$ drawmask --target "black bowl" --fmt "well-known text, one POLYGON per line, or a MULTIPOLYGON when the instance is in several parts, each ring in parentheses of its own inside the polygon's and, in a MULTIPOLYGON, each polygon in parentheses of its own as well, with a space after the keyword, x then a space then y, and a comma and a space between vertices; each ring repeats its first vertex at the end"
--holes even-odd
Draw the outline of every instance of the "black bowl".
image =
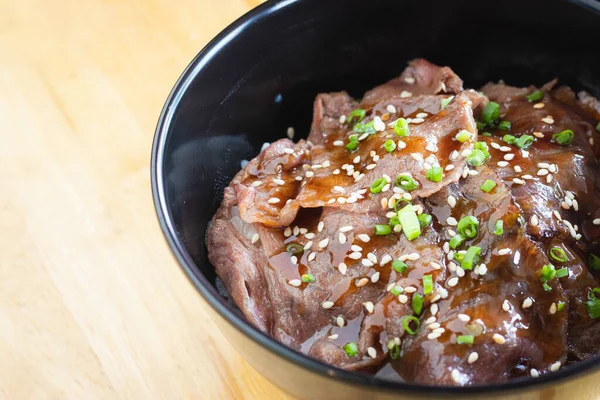
POLYGON ((223 189, 240 168, 240 161, 257 155, 263 143, 284 137, 289 126, 295 127, 296 137, 305 136, 309 129, 314 97, 319 92, 346 90, 358 98, 367 89, 398 75, 410 59, 422 57, 438 64, 451 66, 469 87, 478 87, 488 81, 502 79, 513 85, 542 84, 558 76, 562 83, 600 95, 600 4, 594 0, 565 1, 553 0, 456 1, 348 0, 281 0, 267 2, 239 19, 223 31, 200 52, 181 76, 167 100, 159 120, 152 152, 152 187, 157 214, 167 240, 184 271, 210 306, 223 332, 254 367, 281 388, 302 398, 403 398, 448 396, 452 398, 506 396, 524 398, 564 394, 586 398, 592 393, 600 395, 594 377, 599 377, 600 359, 589 360, 536 379, 517 380, 501 384, 461 388, 451 387, 433 387, 388 381, 363 374, 347 372, 318 362, 277 343, 248 324, 241 315, 217 290, 214 270, 208 261, 204 242, 207 225, 220 203, 223 189))

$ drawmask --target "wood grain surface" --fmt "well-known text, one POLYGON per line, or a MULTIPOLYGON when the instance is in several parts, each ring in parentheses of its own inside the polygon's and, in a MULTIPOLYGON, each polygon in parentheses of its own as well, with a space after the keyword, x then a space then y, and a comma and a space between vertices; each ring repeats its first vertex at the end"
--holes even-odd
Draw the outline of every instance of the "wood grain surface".
POLYGON ((149 158, 154 129, 161 107, 176 79, 196 53, 225 26, 261 1, 253 0, 0 0, 0 118, 2 141, 0 148, 0 399, 290 399, 259 375, 229 346, 205 311, 207 307, 177 266, 160 232, 151 200, 149 158))

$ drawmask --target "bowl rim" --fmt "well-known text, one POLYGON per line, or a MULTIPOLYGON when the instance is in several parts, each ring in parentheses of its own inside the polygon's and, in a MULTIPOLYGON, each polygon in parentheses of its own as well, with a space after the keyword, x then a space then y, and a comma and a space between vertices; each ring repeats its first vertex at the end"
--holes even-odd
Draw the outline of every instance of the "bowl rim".
POLYGON ((459 387, 451 386, 430 386, 419 384, 389 381, 359 372, 351 372, 317 361, 278 342, 257 329, 229 307, 204 275, 198 270, 194 261, 177 234, 165 196, 163 177, 164 151, 175 111, 187 89, 208 63, 231 41, 241 34, 251 25, 282 9, 307 0, 269 0, 249 11, 230 24, 209 42, 191 61, 180 76, 169 94, 160 114, 155 131, 151 154, 151 190, 156 214, 163 234, 174 256, 188 278, 204 299, 219 315, 245 336, 268 351, 311 372, 336 380, 341 383, 361 386, 373 390, 383 390, 387 392, 418 395, 459 396, 505 394, 509 391, 540 389, 544 386, 592 373, 600 367, 600 358, 589 359, 567 367, 553 373, 543 375, 538 378, 522 378, 500 383, 459 387))

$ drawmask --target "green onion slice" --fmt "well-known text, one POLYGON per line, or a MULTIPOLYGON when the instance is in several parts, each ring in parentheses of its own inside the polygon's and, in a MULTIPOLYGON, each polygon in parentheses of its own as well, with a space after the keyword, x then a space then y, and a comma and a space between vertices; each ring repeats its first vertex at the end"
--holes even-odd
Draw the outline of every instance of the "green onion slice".
POLYGON ((370 192, 374 194, 376 194, 381 193, 381 192, 383 188, 387 183, 386 179, 384 178, 379 178, 373 182, 370 188, 370 192))
POLYGON ((394 360, 398 359, 399 358, 401 353, 401 349, 400 346, 396 345, 394 341, 393 340, 389 343, 393 343, 393 345, 391 348, 388 344, 389 354, 391 359, 394 360))
POLYGON ((536 90, 526 96, 527 100, 530 102, 538 101, 538 100, 542 99, 543 95, 543 92, 540 90, 536 90))
POLYGON ((495 102, 489 102, 484 108, 483 112, 482 113, 482 119, 484 123, 489 124, 490 124, 498 120, 499 116, 499 104, 495 102))
POLYGON ((389 139, 384 143, 384 147, 386 151, 390 153, 394 151, 395 150, 397 146, 396 144, 393 140, 389 139))
POLYGON ((471 132, 470 132, 466 130, 462 130, 455 136, 456 140, 457 140, 462 143, 466 142, 470 139, 472 135, 471 132))
POLYGON ((517 139, 515 136, 508 134, 507 134, 503 136, 502 140, 509 144, 513 145, 516 144, 517 139))
POLYGON ((477 218, 473 216, 466 216, 462 217, 458 223, 457 228, 460 234, 466 237, 471 239, 476 237, 478 232, 479 222, 477 218))
POLYGON ((497 235, 502 235, 504 230, 503 227, 503 220, 500 219, 496 221, 494 230, 494 234, 497 235))
POLYGON ((592 270, 599 271, 600 271, 600 257, 599 257, 592 253, 591 252, 588 256, 588 260, 589 266, 592 270))
POLYGON ((409 204, 403 208, 398 212, 398 216, 403 232, 409 241, 414 239, 418 237, 421 233, 420 224, 416 213, 414 210, 413 206, 409 204))
POLYGON ((441 167, 439 166, 432 166, 426 173, 426 178, 431 181, 434 182, 440 182, 442 179, 443 175, 443 171, 441 167))
POLYGON ((510 121, 502 120, 498 125, 498 129, 507 131, 510 130, 511 126, 511 125, 510 121))
POLYGON ((398 118, 395 122, 393 126, 395 133, 399 136, 405 137, 410 135, 410 132, 407 120, 404 118, 398 118))
POLYGON ((475 149, 479 150, 484 153, 486 159, 490 157, 489 148, 488 144, 484 142, 476 142, 474 146, 475 149))
POLYGON ((553 135, 552 138, 554 141, 560 145, 566 146, 572 143, 574 136, 574 132, 571 130, 565 130, 561 132, 553 135))
POLYGON ((349 141, 347 145, 346 144, 346 149, 349 151, 353 151, 357 149, 359 144, 359 143, 358 139, 356 135, 353 135, 349 137, 349 141))
POLYGON ((392 264, 392 268, 397 272, 401 274, 403 274, 408 269, 408 265, 402 261, 400 260, 394 260, 392 264))
POLYGON ((354 125, 353 130, 354 132, 359 133, 364 133, 373 134, 377 132, 374 126, 374 122, 373 120, 366 123, 358 123, 354 125))
POLYGON ((496 187, 497 185, 495 181, 488 179, 481 185, 480 189, 484 192, 488 193, 496 187))
POLYGON ((304 250, 303 246, 299 244, 295 243, 291 243, 286 246, 286 251, 291 254, 294 255, 302 254, 304 250))
POLYGON ((561 301, 560 300, 557 304, 557 311, 563 311, 564 307, 565 307, 565 303, 561 301))
POLYGON ((542 267, 540 280, 545 283, 555 278, 556 274, 555 266, 551 264, 547 264, 542 267))
POLYGON ((402 287, 400 286, 396 286, 392 288, 390 292, 395 296, 401 295, 400 294, 404 291, 402 287))
POLYGON ((423 307, 424 300, 423 296, 417 293, 414 293, 412 297, 412 307, 413 311, 416 315, 420 315, 421 312, 423 307))
POLYGON ((421 227, 425 227, 431 224, 433 219, 431 215, 423 213, 417 216, 418 219, 421 227))
POLYGON ((478 262, 480 254, 481 254, 481 248, 477 246, 471 246, 467 251, 462 262, 461 263, 461 267, 465 270, 471 270, 476 263, 478 262))
POLYGON ((358 348, 355 342, 349 342, 343 346, 343 348, 348 357, 356 357, 358 354, 358 348))
POLYGON ((567 277, 569 274, 568 268, 567 267, 563 267, 556 271, 556 277, 559 278, 567 277))
POLYGON ((301 277, 302 282, 307 283, 313 283, 317 280, 316 279, 313 274, 307 273, 309 274, 303 274, 301 277))
POLYGON ((547 283, 543 283, 543 289, 546 291, 551 291, 552 289, 547 283))
POLYGON ((522 135, 516 140, 515 145, 520 149, 525 149, 531 146, 534 142, 534 137, 530 135, 522 135))
POLYGON ((396 177, 395 182, 396 186, 397 186, 407 191, 412 191, 418 188, 418 182, 412 178, 413 177, 409 174, 401 174, 396 177))
POLYGON ((382 235, 387 235, 391 234, 392 230, 392 229, 389 225, 385 224, 376 224, 375 227, 375 235, 384 236, 382 235))
POLYGON ((424 292, 425 295, 429 294, 433 292, 433 284, 432 275, 430 274, 426 275, 424 275, 422 279, 423 282, 424 292))
POLYGON ((596 127, 596 131, 600 132, 600 122, 599 122, 596 127))
POLYGON ((486 157, 484 152, 478 149, 474 149, 468 157, 467 160, 468 164, 475 167, 480 166, 485 162, 486 157))
POLYGON ((449 245, 452 249, 456 249, 457 248, 465 242, 466 238, 460 234, 456 234, 458 235, 453 236, 449 243, 449 245))
POLYGON ((565 252, 562 248, 555 246, 549 250, 549 254, 552 259, 559 262, 563 262, 563 263, 568 261, 568 258, 565 252))
POLYGON ((392 217, 391 217, 389 221, 389 225, 393 228, 394 227, 400 223, 399 219, 397 215, 396 215, 392 217))
POLYGON ((600 317, 600 299, 596 298, 596 294, 600 294, 600 288, 597 287, 592 289, 588 295, 588 301, 585 303, 588 309, 588 312, 591 318, 595 319, 600 317))
POLYGON ((450 96, 452 97, 445 98, 441 100, 441 109, 443 109, 451 102, 454 97, 455 96, 450 96))
POLYGON ((355 109, 349 113, 346 119, 347 123, 350 125, 354 124, 354 120, 356 120, 355 122, 358 123, 362 121, 365 118, 366 114, 366 110, 362 109, 355 109))
POLYGON ((420 323, 419 319, 414 316, 404 316, 401 321, 405 331, 411 335, 415 335, 418 330, 420 327, 420 323), (412 323, 413 321, 416 326, 415 330, 411 329, 410 327, 411 321, 412 323))
POLYGON ((458 344, 465 344, 472 345, 474 342, 474 335, 459 335, 458 337, 457 335, 456 342, 458 344))

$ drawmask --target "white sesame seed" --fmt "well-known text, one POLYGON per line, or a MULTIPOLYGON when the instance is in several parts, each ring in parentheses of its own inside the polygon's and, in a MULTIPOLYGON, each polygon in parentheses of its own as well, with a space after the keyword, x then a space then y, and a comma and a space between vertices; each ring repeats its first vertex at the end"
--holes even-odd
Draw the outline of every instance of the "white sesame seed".
POLYGON ((431 332, 436 333, 437 333, 441 335, 442 334, 445 332, 445 329, 440 327, 441 328, 436 328, 431 332))
POLYGON ((326 238, 322 240, 318 243, 319 248, 323 249, 326 248, 329 243, 329 238, 326 238))
POLYGON ((345 323, 345 321, 343 317, 341 316, 339 316, 336 318, 336 322, 339 327, 344 327, 345 323))
POLYGON ((445 167, 445 171, 449 171, 454 170, 455 166, 453 164, 449 164, 445 167))
POLYGON ((531 225, 535 227, 536 226, 538 226, 539 222, 539 220, 537 216, 536 215, 532 215, 529 222, 530 222, 531 225))
POLYGON ((450 160, 454 161, 458 159, 459 155, 458 151, 454 150, 453 150, 450 155, 450 160))
POLYGON ((432 304, 430 307, 430 311, 433 317, 434 316, 438 313, 439 307, 437 304, 432 304))
POLYGON ((509 146, 503 146, 499 147, 499 149, 500 151, 508 153, 509 152, 512 150, 509 146))
POLYGON ((376 349, 372 347, 368 347, 367 352, 368 354, 372 359, 376 359, 377 357, 377 353, 376 349))
POLYGON ((499 344, 503 344, 507 341, 506 340, 503 335, 498 334, 494 334, 493 336, 493 340, 497 343, 499 344))
POLYGON ((525 299, 522 304, 522 308, 526 309, 527 308, 531 307, 533 303, 533 299, 529 297, 525 299))
POLYGON ((371 277, 371 282, 374 283, 378 282, 378 281, 380 277, 380 272, 378 272, 374 273, 371 277))
POLYGON ((374 304, 370 301, 366 301, 368 302, 364 302, 363 305, 369 314, 374 312, 374 304))
POLYGON ((363 278, 358 281, 357 280, 356 286, 358 287, 362 287, 366 285, 369 281, 369 279, 365 278, 363 278))
POLYGON ((347 265, 343 262, 338 265, 338 271, 342 274, 346 274, 347 270, 347 265))
POLYGON ((550 172, 546 169, 539 169, 537 173, 538 176, 544 176, 548 174, 550 172))
POLYGON ((367 267, 372 267, 374 264, 370 260, 366 259, 362 259, 361 261, 362 265, 366 266, 367 267))
POLYGON ((331 340, 335 340, 340 336, 337 334, 333 334, 327 337, 329 338, 327 339, 331 340))
POLYGON ((310 178, 314 176, 314 172, 309 170, 310 171, 307 171, 305 172, 305 176, 308 178, 310 178))
POLYGON ((600 218, 597 218, 593 220, 593 224, 596 225, 600 225, 600 218))
POLYGON ((502 305, 502 309, 507 312, 510 311, 510 302, 509 304, 508 300, 504 300, 503 304, 502 305))
POLYGON ((541 119, 541 121, 548 124, 553 124, 554 122, 554 118, 553 120, 552 116, 548 116, 546 117, 541 119))
POLYGON ((430 265, 433 269, 438 270, 442 268, 442 267, 439 263, 432 261, 431 260, 430 265))
POLYGON ((355 164, 360 162, 361 160, 360 155, 358 155, 353 159, 353 163, 355 163, 355 164))
POLYGON ((259 180, 255 181, 251 184, 251 186, 256 187, 257 187, 263 184, 263 182, 259 180))
POLYGON ((355 252, 360 252, 364 249, 363 248, 357 245, 352 245, 351 248, 352 251, 355 252))
POLYGON ((511 254, 512 252, 512 250, 508 248, 506 248, 498 250, 497 254, 501 256, 511 254))
POLYGON ((517 165, 513 167, 515 171, 515 172, 520 173, 522 172, 522 168, 519 166, 517 165))
POLYGON ((446 221, 447 224, 451 226, 457 226, 458 222, 454 217, 448 217, 446 221))
POLYGON ((251 239, 251 243, 254 244, 260 239, 260 237, 258 233, 254 233, 251 239))
POLYGON ((300 234, 300 229, 296 224, 296 227, 295 225, 293 229, 293 233, 296 237, 297 236, 300 234))
POLYGON ((314 241, 310 240, 305 244, 304 249, 305 251, 310 249, 312 247, 313 243, 313 242, 314 241))
POLYGON ((368 137, 370 135, 367 133, 365 133, 361 135, 358 139, 360 141, 362 141, 368 137))
POLYGON ((345 244, 347 240, 346 235, 344 233, 340 232, 338 236, 338 240, 340 244, 345 244))
POLYGON ((478 353, 476 352, 471 352, 468 357, 468 363, 471 364, 477 361, 479 357, 478 353))
MULTIPOLYGON (((441 325, 440 324, 436 322, 434 322, 425 325, 428 325, 428 329, 432 330, 432 331, 436 329, 441 327, 441 325)), ((435 320, 435 317, 432 318, 435 320)))
POLYGON ((362 256, 363 255, 359 252, 354 252, 352 253, 348 256, 348 257, 352 259, 357 260, 361 258, 362 256))
POLYGON ((579 209, 578 202, 575 198, 573 201, 573 209, 576 211, 580 210, 579 209))
POLYGON ((402 294, 398 296, 398 299, 400 303, 404 304, 408 302, 408 297, 406 295, 402 294))
POLYGON ((463 150, 460 154, 461 156, 465 158, 470 156, 472 152, 472 150, 470 149, 467 149, 463 150))
POLYGON ((342 124, 346 122, 346 115, 341 115, 339 118, 339 122, 342 124))
POLYGON ((324 227, 324 222, 322 221, 320 221, 318 225, 318 232, 322 232, 322 231, 324 227))
POLYGON ((423 156, 419 153, 411 153, 411 157, 415 160, 418 161, 423 162, 424 160, 423 156))
POLYGON ((450 247, 448 242, 445 242, 443 245, 443 249, 446 254, 448 254, 450 250, 450 247))
POLYGON ((377 263, 377 258, 373 253, 369 253, 368 252, 367 257, 371 262, 376 263, 377 263))
POLYGON ((340 169, 335 169, 333 172, 334 175, 336 175, 340 174, 341 170, 340 172, 340 169))
POLYGON ((465 314, 458 314, 458 319, 462 321, 463 322, 469 322, 470 320, 470 316, 469 316, 465 314))
POLYGON ((291 280, 288 282, 291 286, 298 287, 302 284, 302 283, 300 279, 293 279, 295 280, 291 280))
POLYGON ((516 250, 513 259, 513 263, 515 264, 519 264, 521 255, 520 251, 516 250))
POLYGON ((447 201, 450 206, 452 208, 456 206, 456 198, 454 196, 450 195, 449 197, 448 195, 447 201))
POLYGON ((455 287, 458 283, 459 278, 457 277, 453 277, 449 279, 448 278, 447 285, 451 287, 455 287))
POLYGON ((550 307, 549 309, 549 313, 553 315, 554 314, 555 314, 557 310, 557 306, 555 302, 553 302, 550 307))
POLYGON ((531 368, 530 373, 531 377, 536 378, 538 378, 540 376, 538 370, 534 368, 531 368))
POLYGON ((340 140, 337 140, 333 142, 333 145, 337 147, 345 145, 344 144, 344 142, 340 140))
POLYGON ((553 372, 555 372, 559 370, 561 366, 561 362, 559 361, 557 361, 550 366, 550 370, 553 372))
POLYGON ((413 84, 415 83, 415 79, 416 78, 408 76, 410 77, 406 77, 405 76, 404 81, 409 84, 413 84))
POLYGON ((458 267, 457 264, 451 261, 451 262, 448 263, 448 267, 451 272, 455 272, 456 271, 458 267))
POLYGON ((290 260, 292 264, 297 264, 298 262, 297 256, 294 255, 290 257, 290 260))
POLYGON ((513 160, 515 156, 513 153, 510 153, 503 156, 504 160, 509 161, 513 160))
POLYGON ((401 98, 407 98, 412 97, 412 93, 408 91, 402 91, 400 95, 401 98))
POLYGON ((406 259, 411 261, 415 261, 419 259, 420 257, 421 256, 417 253, 412 253, 408 255, 407 255, 406 259))
POLYGON ((329 309, 333 307, 334 303, 335 302, 330 301, 326 301, 322 303, 322 308, 327 309, 329 309))
POLYGON ((363 242, 367 243, 368 241, 369 243, 370 239, 369 235, 365 234, 361 234, 357 235, 357 238, 363 242))
POLYGON ((315 252, 311 253, 310 253, 308 257, 308 261, 313 261, 316 257, 317 253, 313 253, 315 252))
POLYGON ((283 151, 284 153, 289 154, 293 154, 294 152, 294 150, 290 148, 284 148, 283 151))
POLYGON ((456 272, 457 276, 460 278, 465 276, 465 270, 461 267, 457 267, 456 272))
POLYGON ((275 204, 280 202, 280 199, 278 198, 273 197, 273 198, 268 199, 267 203, 268 202, 270 204, 275 204))
POLYGON ((545 104, 543 103, 537 103, 533 105, 533 108, 537 109, 541 109, 545 107, 545 104))
POLYGON ((380 262, 380 266, 384 266, 385 265, 391 261, 392 261, 392 257, 389 255, 385 255, 381 257, 380 262))
POLYGON ((313 239, 315 236, 315 234, 311 232, 308 233, 306 233, 305 236, 307 239, 313 239))
POLYGON ((431 332, 433 333, 429 333, 427 337, 429 340, 433 340, 438 338, 442 335, 438 333, 435 333, 431 332))
POLYGON ((454 382, 459 384, 461 383, 460 378, 460 373, 457 369, 453 369, 451 373, 451 376, 454 381, 454 382))

